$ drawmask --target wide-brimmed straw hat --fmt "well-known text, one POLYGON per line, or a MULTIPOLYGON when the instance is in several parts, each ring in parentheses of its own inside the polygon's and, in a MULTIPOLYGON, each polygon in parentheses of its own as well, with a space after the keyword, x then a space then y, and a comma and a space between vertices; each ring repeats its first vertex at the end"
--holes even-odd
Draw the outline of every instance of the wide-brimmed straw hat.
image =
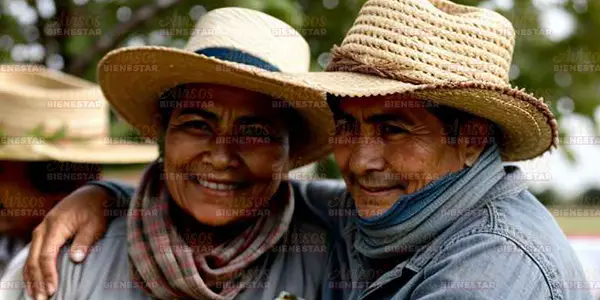
POLYGON ((113 139, 109 137, 109 106, 97 85, 82 79, 37 65, 0 65, 0 133, 0 160, 11 160, 34 161, 52 160, 85 163, 144 163, 157 159, 158 149, 154 144, 137 145, 130 139, 113 139))
POLYGON ((263 93, 286 101, 299 112, 304 121, 304 140, 296 149, 290 149, 291 167, 298 167, 317 160, 329 152, 328 133, 333 124, 323 93, 297 80, 295 74, 307 73, 310 65, 310 49, 303 37, 292 27, 280 20, 261 12, 242 8, 221 8, 209 12, 199 19, 184 49, 155 46, 126 47, 109 52, 100 62, 98 68, 99 83, 107 99, 121 116, 146 136, 154 138, 160 133, 160 115, 159 98, 166 91, 178 85, 189 83, 208 83, 225 85, 263 93))
POLYGON ((509 161, 523 160, 535 157, 556 145, 558 137, 557 123, 551 111, 543 101, 521 89, 510 87, 509 74, 515 40, 515 32, 511 23, 498 13, 486 9, 460 5, 444 0, 369 0, 364 4, 354 24, 348 32, 341 45, 333 48, 327 72, 304 75, 297 79, 328 93, 339 96, 361 97, 377 95, 402 94, 456 108, 493 121, 502 130, 503 138, 500 146, 503 159, 509 161))

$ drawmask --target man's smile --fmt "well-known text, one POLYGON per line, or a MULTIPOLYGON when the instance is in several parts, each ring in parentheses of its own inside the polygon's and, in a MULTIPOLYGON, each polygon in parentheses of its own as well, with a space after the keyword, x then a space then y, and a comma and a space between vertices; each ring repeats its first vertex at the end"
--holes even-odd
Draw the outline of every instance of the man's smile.
POLYGON ((390 181, 388 174, 383 176, 352 176, 351 181, 354 185, 358 186, 363 192, 371 194, 386 194, 390 192, 401 190, 401 191, 405 191, 408 186, 408 182, 404 180, 398 180, 390 181))
POLYGON ((402 185, 398 184, 399 185, 387 186, 365 186, 360 183, 355 184, 362 190, 365 192, 372 194, 380 194, 389 192, 400 189, 404 190, 406 188, 402 185))

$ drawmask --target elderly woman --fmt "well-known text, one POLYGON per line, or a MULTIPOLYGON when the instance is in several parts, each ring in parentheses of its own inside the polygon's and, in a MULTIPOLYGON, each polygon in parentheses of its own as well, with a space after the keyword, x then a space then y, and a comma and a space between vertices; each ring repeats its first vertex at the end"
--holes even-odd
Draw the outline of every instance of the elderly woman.
MULTIPOLYGON (((328 152, 327 134, 313 129, 330 125, 326 108, 293 109, 295 101, 310 101, 310 89, 303 92, 283 86, 273 88, 256 86, 250 79, 269 73, 307 71, 310 59, 308 45, 300 35, 282 38, 272 35, 273 27, 293 32, 290 26, 266 14, 241 8, 225 8, 212 11, 202 17, 195 28, 199 32, 219 32, 211 36, 192 36, 185 50, 151 47, 126 48, 109 53, 99 65, 99 80, 105 96, 122 116, 149 137, 157 137, 162 150, 160 158, 147 167, 127 214, 114 220, 97 248, 83 264, 76 265, 63 258, 57 285, 47 287, 59 299, 166 299, 179 298, 212 299, 273 299, 282 293, 291 293, 311 300, 319 297, 325 269, 327 234, 305 205, 297 186, 293 187, 284 179, 289 169, 316 160, 328 152), (148 66, 157 72, 138 72, 148 66), (284 104, 276 95, 289 101, 284 104), (269 94, 254 91, 265 89, 269 94)), ((20 299, 26 296, 21 291, 1 290, 0 299, 20 299)), ((34 243, 30 252, 36 255, 56 251, 34 243)), ((34 268, 23 270, 25 278, 38 279, 34 268)), ((5 277, 4 282, 15 282, 20 271, 5 277)), ((106 194, 88 192, 99 200, 106 194)), ((46 297, 36 291, 36 299, 46 297)))
MULTIPOLYGON (((325 222, 334 237, 324 285, 323 299, 592 299, 581 266, 556 222, 549 213, 526 188, 521 171, 517 167, 503 166, 502 160, 515 161, 536 157, 554 146, 557 136, 556 119, 541 100, 508 85, 508 76, 514 43, 514 32, 508 20, 496 13, 484 9, 459 5, 443 0, 368 0, 341 46, 333 49, 329 72, 297 76, 328 94, 329 105, 336 123, 335 133, 330 140, 347 188, 322 184, 304 184, 306 206, 325 222)), ((65 216, 90 205, 81 198, 69 202, 70 212, 59 214, 65 216)), ((84 223, 66 221, 54 230, 84 223)), ((102 206, 98 200, 92 207, 102 206)), ((52 261, 45 266, 52 270, 52 261)))

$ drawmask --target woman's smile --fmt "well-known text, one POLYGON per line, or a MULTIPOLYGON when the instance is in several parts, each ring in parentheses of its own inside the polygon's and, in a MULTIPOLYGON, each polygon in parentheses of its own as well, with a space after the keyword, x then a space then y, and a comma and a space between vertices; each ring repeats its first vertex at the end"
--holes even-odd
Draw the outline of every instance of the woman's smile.
POLYGON ((244 190, 250 186, 250 184, 246 182, 238 181, 224 181, 208 179, 204 179, 197 175, 189 175, 189 181, 195 185, 201 192, 209 195, 213 195, 219 197, 230 197, 244 190))

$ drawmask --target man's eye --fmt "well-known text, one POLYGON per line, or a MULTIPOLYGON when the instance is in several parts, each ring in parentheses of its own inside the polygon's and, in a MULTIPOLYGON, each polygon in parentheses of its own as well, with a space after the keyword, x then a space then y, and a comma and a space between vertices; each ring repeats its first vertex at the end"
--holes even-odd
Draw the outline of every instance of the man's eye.
POLYGON ((382 135, 390 135, 406 133, 408 132, 407 130, 401 127, 386 124, 382 124, 380 127, 381 136, 382 135))
POLYGON ((254 125, 250 126, 242 126, 240 129, 240 134, 245 136, 254 137, 267 137, 271 136, 271 132, 270 131, 267 127, 258 125, 254 125))
POLYGON ((337 134, 346 133, 352 133, 357 132, 357 128, 356 123, 350 121, 346 119, 341 119, 336 121, 336 132, 337 134))

